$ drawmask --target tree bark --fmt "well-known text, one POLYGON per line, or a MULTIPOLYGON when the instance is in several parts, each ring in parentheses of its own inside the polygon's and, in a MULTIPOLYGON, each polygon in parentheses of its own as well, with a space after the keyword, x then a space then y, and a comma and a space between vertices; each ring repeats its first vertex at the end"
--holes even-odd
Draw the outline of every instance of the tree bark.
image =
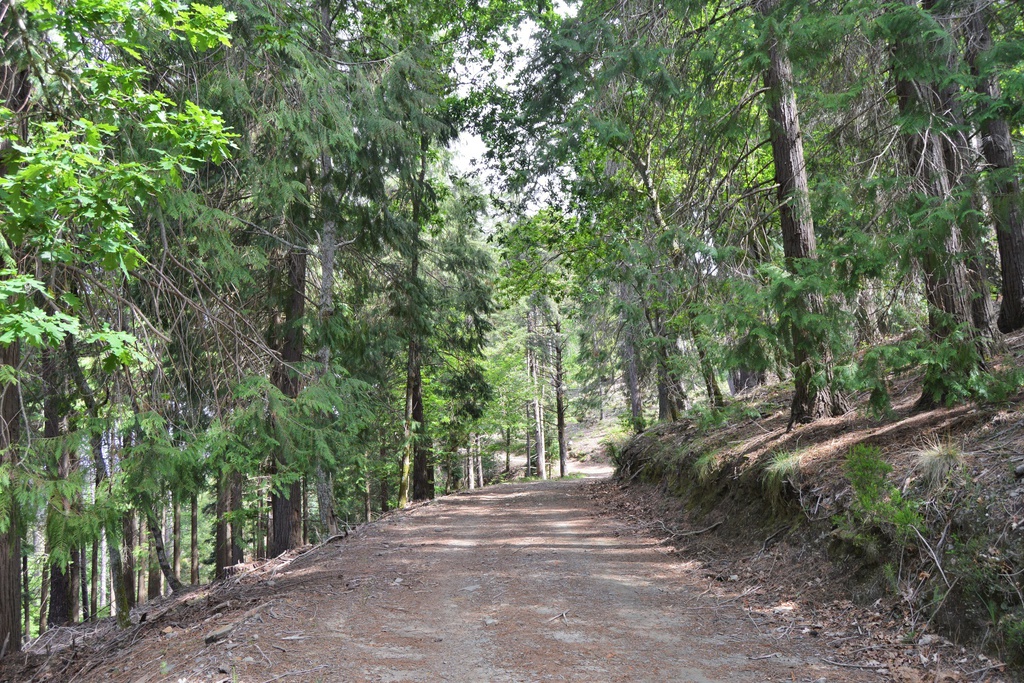
POLYGON ((413 500, 417 501, 426 500, 433 498, 430 482, 429 467, 429 450, 426 446, 425 419, 422 392, 421 357, 418 343, 410 341, 408 388, 411 395, 411 413, 413 461, 413 500), (416 343, 415 353, 412 347, 416 343))
MULTIPOLYGON (((628 329, 624 329, 621 347, 624 369, 624 381, 630 408, 630 416, 634 432, 638 433, 643 431, 644 426, 642 402, 640 388, 638 367, 635 348, 632 335, 628 329)), ((659 414, 661 411, 659 399, 659 414)))
POLYGON ((173 561, 172 566, 173 574, 180 582, 181 570, 182 540, 181 517, 181 508, 180 501, 175 497, 173 502, 172 511, 172 525, 173 561))
POLYGON ((526 405, 525 450, 526 461, 524 477, 531 477, 532 460, 531 445, 531 433, 532 411, 532 403, 527 400, 526 405))
POLYGON ((1008 122, 1000 113, 998 106, 1002 98, 998 77, 986 63, 993 48, 993 41, 988 27, 989 15, 988 2, 978 2, 966 25, 967 35, 966 57, 976 81, 975 91, 980 97, 979 123, 982 153, 988 166, 986 178, 999 251, 1002 286, 1002 300, 998 317, 998 329, 1006 334, 1024 328, 1024 197, 1016 167, 1013 142, 1008 122))
POLYGON ((231 512, 230 535, 230 544, 229 565, 235 565, 244 561, 243 540, 243 510, 244 506, 243 493, 244 478, 241 472, 233 472, 229 475, 230 489, 230 497, 229 508, 231 512))
MULTIPOLYGON (((893 52, 897 82, 895 88, 900 113, 915 120, 926 117, 929 122, 927 126, 906 126, 903 135, 908 164, 920 194, 938 203, 950 202, 953 198, 953 182, 957 174, 951 168, 947 143, 935 122, 942 123, 948 97, 936 85, 912 79, 904 73, 908 66, 917 64, 922 57, 921 49, 929 47, 927 37, 909 34, 894 43, 893 52)), ((934 341, 941 342, 951 339, 958 329, 966 332, 965 341, 953 340, 954 344, 974 346, 961 356, 975 356, 970 365, 980 365, 985 355, 985 345, 973 322, 971 299, 972 286, 963 255, 961 227, 956 220, 935 217, 936 226, 922 242, 918 255, 925 277, 925 292, 928 303, 929 332, 934 341)), ((917 404, 917 408, 930 408, 947 400, 947 375, 967 372, 967 367, 947 367, 940 373, 926 374, 922 394, 917 404)), ((904 0, 906 5, 916 7, 918 0, 904 0)), ((919 33, 930 32, 923 25, 919 33)))
MULTIPOLYGON (((137 591, 135 557, 135 551, 137 530, 134 511, 129 510, 122 515, 122 529, 124 549, 123 561, 119 564, 122 568, 121 576, 119 581, 112 564, 111 570, 114 574, 115 584, 115 600, 117 596, 117 584, 123 585, 124 603, 117 602, 119 626, 123 617, 127 620, 131 608, 137 604, 137 591)), ((122 628, 131 624, 129 620, 122 628)), ((113 562, 113 552, 111 558, 113 562)))
POLYGON ((30 633, 31 620, 30 613, 30 579, 28 561, 28 557, 26 553, 22 557, 21 577, 22 581, 22 600, 23 634, 27 637, 30 633))
POLYGON ((530 376, 533 388, 533 416, 536 430, 535 435, 536 466, 539 478, 543 480, 547 478, 546 467, 545 439, 543 419, 543 384, 540 380, 540 363, 537 357, 534 338, 538 333, 537 324, 538 311, 536 305, 532 305, 527 317, 528 347, 528 361, 530 365, 530 376))
POLYGON ((91 573, 91 593, 89 607, 88 611, 90 620, 94 621, 98 619, 99 598, 100 578, 99 563, 100 565, 100 541, 98 538, 93 540, 90 559, 91 573))
MULTIPOLYGON (((298 251, 290 251, 287 256, 287 285, 285 290, 283 311, 284 327, 280 352, 280 362, 275 363, 272 373, 272 382, 286 396, 293 399, 298 396, 300 388, 300 378, 293 365, 302 360, 304 339, 303 320, 305 313, 306 255, 298 251)), ((276 557, 290 549, 300 547, 302 540, 301 483, 296 481, 271 491, 271 502, 273 521, 273 533, 269 549, 269 556, 276 557)), ((275 463, 279 469, 287 466, 288 457, 279 447, 275 455, 275 463)))
POLYGON ((147 507, 145 514, 148 523, 150 538, 153 548, 153 553, 158 571, 154 582, 151 565, 150 584, 150 599, 161 596, 160 585, 160 578, 161 574, 170 587, 173 593, 181 592, 183 586, 174 573, 167 555, 159 520, 151 507, 147 507), (156 587, 156 595, 152 594, 156 587))
POLYGON ((511 427, 506 426, 505 431, 505 468, 504 472, 507 476, 511 470, 511 465, 510 461, 511 455, 511 427))
POLYGON ((147 553, 148 557, 147 572, 147 600, 153 600, 162 596, 161 569, 156 548, 158 540, 162 544, 162 530, 155 518, 150 519, 150 513, 148 509, 143 513, 146 518, 148 531, 147 553))
MULTIPOLYGON (((49 565, 44 562, 41 574, 40 605, 38 619, 38 632, 40 635, 45 632, 47 625, 47 620, 49 601, 49 588, 50 584, 49 577, 49 565)), ((49 555, 48 551, 43 554, 49 555)))
MULTIPOLYGON (((767 19, 765 40, 770 63, 764 75, 780 222, 787 270, 799 279, 804 264, 816 260, 816 243, 798 112, 794 89, 792 68, 785 45, 772 21, 779 0, 760 0, 757 5, 758 12, 767 19)), ((839 416, 849 409, 846 398, 832 388, 832 356, 826 340, 818 338, 818 334, 797 324, 790 325, 795 384, 789 427, 798 422, 808 422, 827 416, 839 416), (819 390, 813 378, 819 374, 824 376, 824 386, 819 390)), ((801 298, 796 312, 798 319, 806 314, 819 315, 824 314, 824 301, 821 293, 810 291, 801 298)))
MULTIPOLYGON (((123 629, 130 625, 130 609, 133 603, 131 596, 135 593, 130 580, 133 576, 131 565, 125 572, 115 530, 109 527, 105 527, 107 554, 114 585, 114 603, 118 626, 123 629)), ((99 420, 99 408, 92 390, 85 378, 78 359, 74 338, 69 335, 65 341, 67 360, 72 379, 91 419, 95 422, 99 420)), ((95 428, 90 436, 90 443, 93 462, 96 469, 95 482, 97 491, 108 481, 109 470, 103 448, 103 433, 95 428)), ((122 520, 122 527, 125 534, 125 543, 128 548, 128 561, 133 563, 131 552, 132 538, 122 520)))
POLYGON ((227 481, 230 475, 221 473, 218 477, 216 488, 216 500, 215 509, 216 519, 214 552, 215 570, 215 577, 222 580, 226 575, 226 567, 230 565, 230 526, 227 520, 230 507, 230 489, 227 481))
MULTIPOLYGON (((0 648, 10 652, 20 650, 22 638, 20 612, 20 573, 22 521, 12 486, 0 491, 0 507, 6 507, 8 514, 6 531, 0 532, 0 648)), ((17 132, 23 140, 27 134, 25 113, 30 99, 29 72, 15 61, 15 56, 26 47, 20 43, 23 30, 16 30, 14 24, 22 22, 21 14, 12 0, 0 0, 0 47, 4 58, 0 60, 0 100, 6 108, 18 115, 17 132)), ((22 415, 20 387, 17 382, 0 383, 0 465, 13 465, 17 460, 16 448, 19 444, 22 415)), ((19 341, 0 346, 0 365, 18 369, 21 361, 19 341)), ((11 143, 7 140, 0 140, 0 177, 6 176, 8 169, 4 160, 11 143)), ((7 244, 12 251, 19 245, 7 244)))
POLYGON ((87 559, 88 555, 86 547, 79 548, 79 583, 81 587, 81 621, 87 621, 90 617, 89 606, 90 608, 89 597, 88 568, 87 559))
POLYGON ((190 583, 193 585, 198 585, 200 580, 199 573, 198 515, 198 500, 196 494, 192 494, 190 498, 191 517, 190 534, 190 583))
POLYGON ((563 360, 563 342, 561 332, 561 322, 556 316, 554 323, 554 354, 555 366, 554 378, 556 401, 556 420, 559 451, 559 471, 561 477, 565 477, 566 473, 568 452, 565 415, 566 409, 563 360))

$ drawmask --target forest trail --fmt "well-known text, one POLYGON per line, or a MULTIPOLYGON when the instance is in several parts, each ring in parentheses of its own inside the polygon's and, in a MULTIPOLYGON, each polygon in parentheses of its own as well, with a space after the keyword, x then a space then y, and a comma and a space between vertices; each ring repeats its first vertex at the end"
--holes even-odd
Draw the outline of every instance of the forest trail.
POLYGON ((313 681, 682 681, 697 683, 736 681, 878 681, 877 673, 833 667, 821 661, 822 641, 801 633, 799 620, 786 629, 772 629, 758 614, 746 611, 739 587, 730 599, 683 556, 672 554, 653 537, 635 534, 625 522, 602 509, 595 487, 605 483, 579 479, 499 485, 438 499, 369 525, 348 539, 302 555, 286 567, 245 587, 218 617, 189 625, 160 618, 147 635, 91 671, 82 670, 78 680, 108 680, 138 683, 157 681, 224 681, 246 683, 313 681), (231 623, 237 625, 225 639, 206 645, 208 635, 231 623))

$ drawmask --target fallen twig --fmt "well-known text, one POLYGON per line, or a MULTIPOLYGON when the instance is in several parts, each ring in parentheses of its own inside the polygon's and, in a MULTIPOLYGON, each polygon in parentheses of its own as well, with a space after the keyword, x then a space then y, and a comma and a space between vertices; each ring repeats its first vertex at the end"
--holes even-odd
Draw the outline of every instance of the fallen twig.
POLYGON ((888 667, 884 665, 865 665, 851 664, 834 661, 826 658, 822 658, 822 662, 835 666, 868 670, 874 670, 887 669, 888 667))
POLYGON ((759 656, 752 656, 748 658, 752 661, 762 660, 781 656, 781 653, 776 652, 770 654, 759 656))
POLYGON ((997 663, 989 666, 972 671, 966 673, 965 676, 970 676, 988 671, 995 669, 999 669, 1004 667, 1006 665, 1003 663, 997 663))
POLYGON ((269 658, 259 646, 257 643, 253 643, 255 647, 260 653, 267 662, 268 666, 273 667, 273 662, 269 658))
POLYGON ((928 551, 934 562, 948 589, 951 588, 950 582, 945 574, 937 555, 930 545, 917 528, 912 526, 916 534, 928 551))
POLYGON ((324 668, 328 668, 328 665, 321 665, 310 669, 298 671, 292 671, 286 672, 265 680, 261 683, 271 683, 282 678, 289 676, 305 674, 324 669, 324 668))

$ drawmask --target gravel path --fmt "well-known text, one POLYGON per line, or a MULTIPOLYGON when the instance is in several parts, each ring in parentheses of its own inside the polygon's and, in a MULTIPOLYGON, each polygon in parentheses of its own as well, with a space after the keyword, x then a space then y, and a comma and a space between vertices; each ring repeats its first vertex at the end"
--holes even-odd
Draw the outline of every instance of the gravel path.
POLYGON ((667 553, 654 539, 632 534, 622 522, 603 516, 585 479, 495 486, 434 501, 373 525, 357 537, 302 557, 260 588, 266 606, 234 631, 228 640, 209 646, 196 645, 201 655, 180 661, 187 637, 165 651, 167 680, 217 680, 217 668, 230 672, 220 679, 243 682, 294 681, 687 681, 695 683, 746 681, 879 681, 878 675, 822 664, 809 637, 763 633, 744 609, 741 594, 730 600, 710 596, 683 559, 667 553))

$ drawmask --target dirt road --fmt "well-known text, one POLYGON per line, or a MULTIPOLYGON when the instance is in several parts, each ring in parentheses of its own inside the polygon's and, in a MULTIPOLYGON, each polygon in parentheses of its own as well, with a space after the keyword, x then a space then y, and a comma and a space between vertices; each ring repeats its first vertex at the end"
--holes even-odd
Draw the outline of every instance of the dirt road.
POLYGON ((695 683, 745 681, 877 681, 877 674, 831 666, 820 661, 821 641, 802 633, 797 615, 785 631, 745 609, 742 592, 730 598, 679 555, 671 555, 654 539, 633 534, 623 522, 600 512, 591 481, 570 480, 496 486, 434 501, 365 528, 362 533, 303 556, 241 592, 237 600, 218 617, 198 624, 174 623, 128 647, 117 660, 84 675, 80 680, 153 681, 400 681, 686 681, 695 683), (206 645, 203 640, 223 624, 238 624, 225 639, 206 645))

